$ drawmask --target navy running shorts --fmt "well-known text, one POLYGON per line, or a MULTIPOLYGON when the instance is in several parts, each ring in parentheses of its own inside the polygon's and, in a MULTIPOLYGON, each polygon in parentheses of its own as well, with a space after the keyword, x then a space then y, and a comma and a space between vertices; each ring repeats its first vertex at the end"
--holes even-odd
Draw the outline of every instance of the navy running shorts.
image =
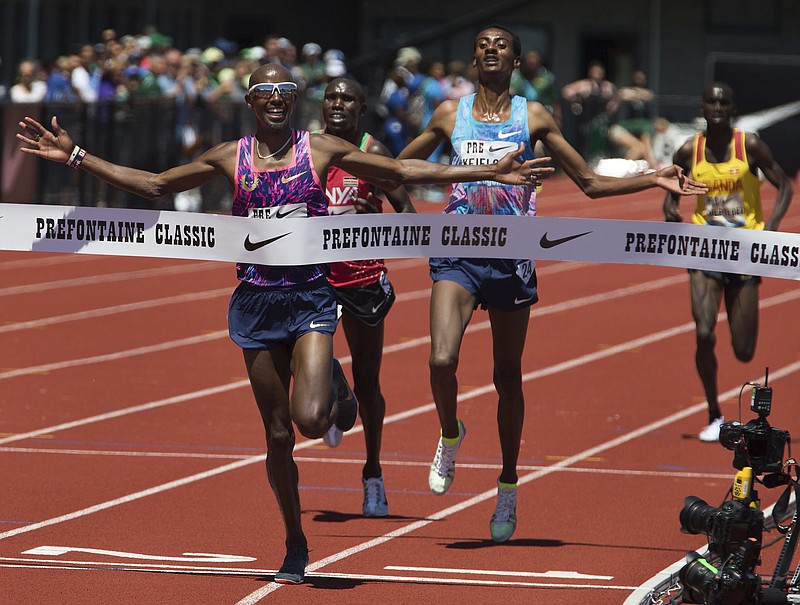
POLYGON ((392 286, 384 272, 377 282, 361 287, 341 287, 336 289, 338 300, 342 308, 367 325, 373 327, 377 326, 387 315, 396 297, 392 286))
POLYGON ((333 335, 337 326, 337 299, 333 287, 323 278, 303 286, 272 288, 255 286, 246 282, 241 282, 234 291, 229 304, 228 321, 230 338, 241 348, 267 350, 279 345, 292 346, 298 338, 311 331, 333 335))
POLYGON ((475 308, 479 305, 485 309, 490 307, 506 311, 512 311, 530 306, 538 302, 537 279, 533 261, 528 260, 451 258, 431 258, 429 262, 431 278, 435 281, 446 280, 458 283, 477 298, 475 308))

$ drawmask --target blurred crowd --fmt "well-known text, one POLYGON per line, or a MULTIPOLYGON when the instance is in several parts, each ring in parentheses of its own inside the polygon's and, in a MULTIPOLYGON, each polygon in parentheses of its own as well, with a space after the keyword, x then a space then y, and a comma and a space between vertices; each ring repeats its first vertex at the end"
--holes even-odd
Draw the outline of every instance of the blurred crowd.
MULTIPOLYGON (((322 128, 320 110, 325 86, 331 79, 349 74, 344 53, 336 48, 324 49, 312 41, 299 48, 287 37, 268 35, 261 45, 240 49, 233 41, 218 39, 205 48, 176 49, 170 37, 151 28, 142 34, 119 36, 113 28, 104 30, 98 43, 86 43, 51 61, 30 59, 20 62, 14 84, 0 90, 0 101, 7 103, 85 103, 160 98, 174 99, 178 112, 178 131, 188 147, 197 139, 190 109, 198 104, 219 102, 244 103, 249 75, 261 64, 275 62, 288 68, 298 84, 300 103, 294 117, 294 127, 312 130, 322 128)), ((561 126, 563 109, 577 123, 576 148, 589 160, 609 153, 654 164, 650 141, 654 130, 653 99, 644 71, 637 71, 630 86, 618 87, 605 78, 605 67, 597 61, 589 66, 586 77, 558 88, 555 75, 544 65, 537 49, 525 52, 511 82, 511 93, 542 102, 561 126)), ((475 91, 473 67, 460 60, 445 63, 422 56, 414 46, 399 49, 387 72, 374 111, 380 120, 380 132, 374 132, 395 155, 424 128, 437 105, 446 99, 456 99, 475 91)), ((434 160, 443 159, 450 150, 440 148, 430 157, 434 160)))

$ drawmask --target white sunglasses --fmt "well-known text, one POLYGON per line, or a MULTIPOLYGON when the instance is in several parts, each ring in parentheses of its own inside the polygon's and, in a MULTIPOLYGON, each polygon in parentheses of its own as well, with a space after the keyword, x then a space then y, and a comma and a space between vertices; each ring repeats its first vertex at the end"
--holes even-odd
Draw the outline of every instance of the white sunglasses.
POLYGON ((297 92, 297 84, 293 82, 279 82, 277 83, 259 83, 254 85, 249 88, 248 93, 249 95, 270 99, 276 90, 283 99, 297 92))

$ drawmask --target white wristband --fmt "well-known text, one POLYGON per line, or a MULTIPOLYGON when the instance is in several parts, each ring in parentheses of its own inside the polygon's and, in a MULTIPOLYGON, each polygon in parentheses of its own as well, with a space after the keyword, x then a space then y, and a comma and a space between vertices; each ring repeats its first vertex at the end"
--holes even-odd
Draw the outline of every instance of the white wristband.
POLYGON ((76 144, 67 162, 66 161, 66 165, 71 167, 81 148, 77 145, 76 144))

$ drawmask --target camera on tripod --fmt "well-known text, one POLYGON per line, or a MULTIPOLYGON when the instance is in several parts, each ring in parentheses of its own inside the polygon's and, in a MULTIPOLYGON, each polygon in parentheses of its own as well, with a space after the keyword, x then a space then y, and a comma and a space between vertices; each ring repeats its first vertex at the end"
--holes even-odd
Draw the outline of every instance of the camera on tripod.
MULTIPOLYGON (((720 441, 726 449, 734 451, 733 467, 739 470, 729 494, 732 498, 715 508, 696 496, 687 497, 679 516, 682 533, 705 534, 708 538, 708 559, 693 551, 687 554, 687 562, 679 572, 683 602, 710 605, 755 605, 769 603, 788 603, 786 594, 780 590, 762 589, 760 577, 754 571, 760 560, 764 519, 757 493, 752 487, 756 477, 763 473, 773 473, 762 482, 768 487, 787 484, 783 461, 784 451, 790 440, 789 432, 769 426, 766 418, 771 412, 772 388, 765 385, 745 383, 753 386, 750 409, 759 416, 745 424, 738 422, 724 422, 720 429, 720 441)), ((793 554, 795 541, 791 547, 793 554)))

